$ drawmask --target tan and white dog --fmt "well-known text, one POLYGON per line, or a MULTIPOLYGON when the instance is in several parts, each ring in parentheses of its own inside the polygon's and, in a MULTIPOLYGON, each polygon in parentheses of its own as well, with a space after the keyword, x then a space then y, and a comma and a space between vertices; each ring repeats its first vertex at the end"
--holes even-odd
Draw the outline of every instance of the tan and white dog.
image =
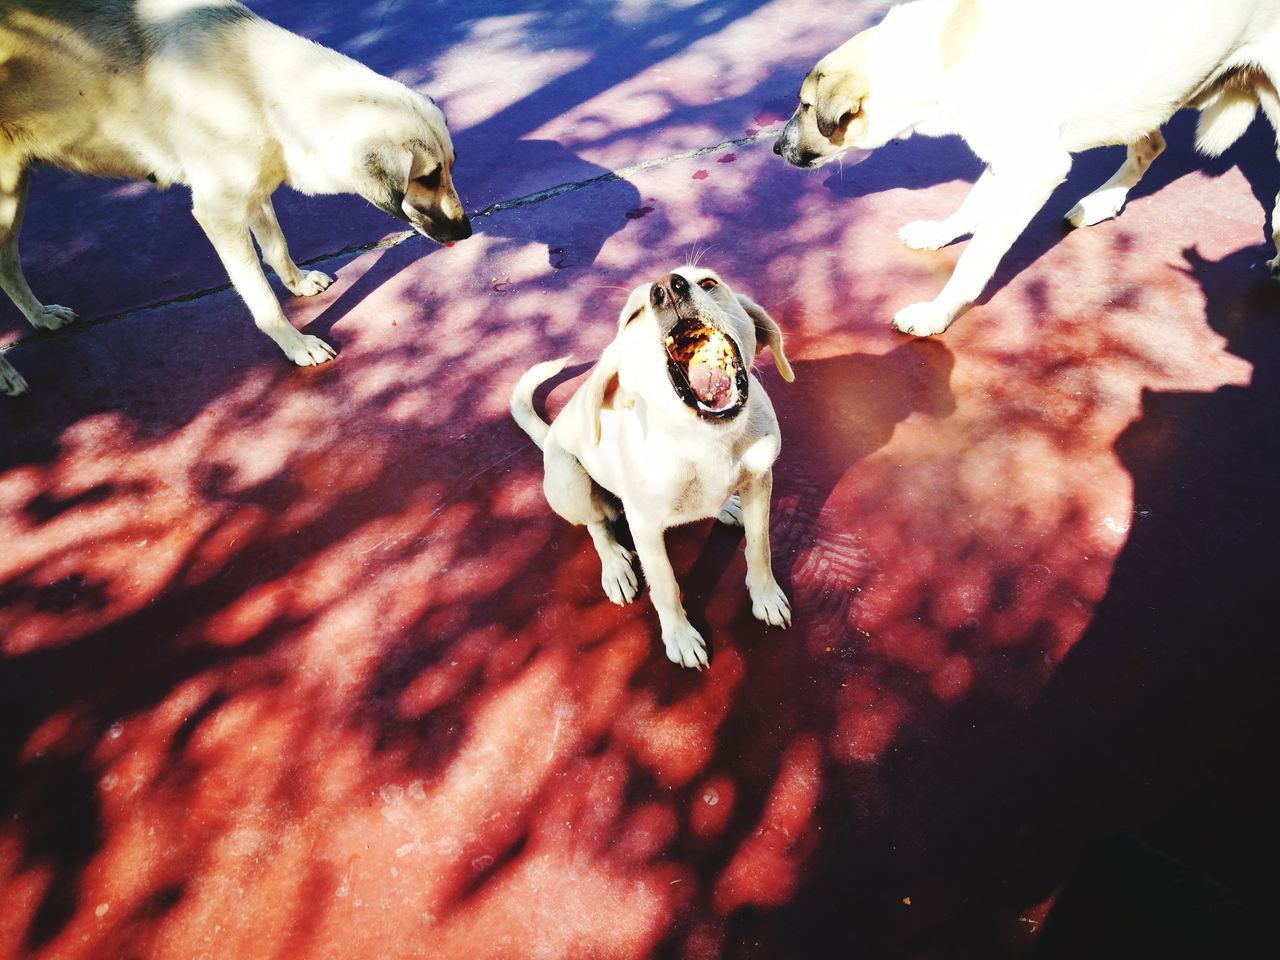
POLYGON ((755 617, 774 626, 790 626, 790 606, 770 567, 769 527, 772 467, 780 449, 780 433, 771 402, 750 368, 754 354, 769 346, 782 378, 793 380, 778 327, 768 313, 747 297, 734 294, 715 273, 700 267, 683 267, 651 283, 634 288, 620 316, 618 334, 550 427, 533 411, 532 398, 536 388, 562 370, 568 358, 537 364, 521 377, 510 400, 513 418, 544 451, 544 492, 553 510, 571 523, 587 526, 602 564, 602 585, 609 600, 622 605, 634 599, 639 587, 630 552, 615 537, 611 524, 624 512, 660 624, 667 657, 685 667, 707 666, 706 644, 685 613, 663 538, 669 527, 711 517, 745 528, 748 588, 755 617))
MULTIPOLYGON (((1183 105, 1202 109, 1196 143, 1205 154, 1219 154, 1242 134, 1260 107, 1280 132, 1280 0, 917 0, 892 8, 881 23, 860 33, 822 59, 802 82, 798 107, 774 146, 775 151, 797 167, 817 167, 853 149, 872 149, 910 134, 961 135, 987 167, 957 211, 942 221, 911 222, 900 230, 901 241, 915 249, 936 249, 972 232, 953 274, 935 300, 907 306, 896 314, 892 324, 901 332, 923 336, 940 333, 981 294, 1004 254, 1068 173, 1072 153, 1107 144, 1128 145, 1127 160, 1114 176, 1066 214, 1073 226, 1088 225, 1118 214, 1128 193, 1165 145, 1158 129, 1183 105)), ((1280 276, 1280 208, 1272 217, 1278 256, 1268 266, 1280 276)))
MULTIPOLYGON (((320 364, 336 354, 321 338, 301 334, 288 323, 262 269, 254 244, 291 293, 310 296, 328 287, 332 278, 318 271, 302 272, 290 257, 269 198, 282 183, 306 194, 354 193, 440 243, 466 238, 472 231, 450 177, 455 156, 443 115, 432 101, 342 55, 267 22, 232 0, 8 0, 0 3, 0 285, 35 328, 54 330, 76 319, 73 310, 39 301, 29 288, 20 266, 18 243, 30 167, 38 162, 85 174, 190 186, 194 213, 257 324, 296 365, 320 364)), ((0 393, 21 394, 28 386, 14 368, 0 356, 0 393)))

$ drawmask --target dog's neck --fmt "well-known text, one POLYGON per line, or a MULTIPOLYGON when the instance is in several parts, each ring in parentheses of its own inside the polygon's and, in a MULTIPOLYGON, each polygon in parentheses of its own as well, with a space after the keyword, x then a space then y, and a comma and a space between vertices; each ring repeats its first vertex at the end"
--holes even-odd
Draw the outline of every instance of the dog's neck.
POLYGON ((352 144, 343 137, 334 137, 333 130, 342 128, 343 114, 359 109, 364 100, 395 102, 412 95, 402 85, 341 54, 316 45, 265 21, 258 21, 257 28, 273 31, 270 40, 280 57, 271 77, 282 90, 281 95, 270 98, 266 105, 268 125, 276 132, 274 138, 280 147, 284 182, 297 191, 308 195, 346 193, 351 191, 352 144), (294 49, 309 57, 330 56, 334 80, 320 90, 302 86, 289 88, 302 77, 287 69, 294 49))
POLYGON ((891 85, 900 101, 907 103, 914 120, 910 127, 911 132, 927 136, 947 136, 957 132, 957 124, 947 104, 947 71, 954 56, 956 14, 973 0, 915 0, 891 9, 883 22, 874 29, 884 32, 889 42, 880 45, 881 61, 878 68, 891 85))

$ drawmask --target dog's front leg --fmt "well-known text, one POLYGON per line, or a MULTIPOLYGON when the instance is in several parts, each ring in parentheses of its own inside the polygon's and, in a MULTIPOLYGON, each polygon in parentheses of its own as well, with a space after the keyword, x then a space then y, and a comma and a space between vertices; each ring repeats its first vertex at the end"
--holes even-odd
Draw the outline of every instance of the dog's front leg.
POLYGON ((769 518, 772 487, 772 471, 768 470, 763 475, 749 476, 741 484, 740 495, 742 518, 746 540, 747 585, 752 602, 752 612, 757 619, 775 626, 790 627, 791 613, 789 601, 774 577, 771 567, 771 554, 769 534, 769 518))
POLYGON ((315 365, 326 362, 336 355, 336 351, 320 338, 300 333, 289 324, 271 287, 266 279, 252 242, 248 224, 254 205, 228 204, 223 196, 205 197, 193 186, 193 214, 213 245, 226 270, 233 285, 248 307, 257 327, 273 339, 291 361, 298 365, 315 365))
MULTIPOLYGON (((21 267, 19 248, 19 235, 24 215, 29 176, 27 169, 17 167, 7 160, 0 164, 0 286, 32 325, 37 329, 55 330, 75 320, 77 316, 73 310, 59 305, 41 303, 31 291, 21 267)), ((12 388, 16 381, 10 380, 5 392, 23 392, 12 388)))
POLYGON ((988 167, 969 191, 955 212, 941 221, 914 221, 903 226, 899 231, 899 237, 905 245, 913 249, 940 249, 962 236, 972 233, 981 220, 984 202, 991 185, 991 173, 988 167))
POLYGON ((263 259, 279 277, 289 291, 298 296, 311 296, 328 288, 333 282, 333 277, 315 270, 304 273, 291 258, 284 235, 280 227, 269 196, 259 204, 250 216, 250 228, 261 251, 263 259))
POLYGON ((928 336, 944 332, 955 317, 981 295, 1003 256, 1058 185, 1063 181, 1070 166, 1070 156, 1062 150, 1025 156, 1006 165, 993 165, 982 218, 944 288, 933 301, 914 304, 898 311, 892 324, 900 332, 917 336, 928 336))
POLYGON ((702 669, 708 665, 705 641, 689 621, 680 599, 679 588, 667 554, 663 529, 642 520, 637 510, 628 508, 623 504, 644 576, 649 586, 651 600, 658 614, 666 654, 671 661, 689 668, 702 669))

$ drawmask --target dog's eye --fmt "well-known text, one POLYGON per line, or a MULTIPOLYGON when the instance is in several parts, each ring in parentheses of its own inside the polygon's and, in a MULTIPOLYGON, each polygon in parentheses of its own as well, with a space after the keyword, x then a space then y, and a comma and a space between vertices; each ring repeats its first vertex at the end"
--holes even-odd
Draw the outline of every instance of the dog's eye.
POLYGON ((428 174, 415 178, 414 182, 426 189, 434 191, 439 188, 441 180, 441 168, 437 167, 435 170, 428 174))
POLYGON ((718 286, 718 281, 710 276, 698 281, 698 285, 705 290, 710 290, 718 286))

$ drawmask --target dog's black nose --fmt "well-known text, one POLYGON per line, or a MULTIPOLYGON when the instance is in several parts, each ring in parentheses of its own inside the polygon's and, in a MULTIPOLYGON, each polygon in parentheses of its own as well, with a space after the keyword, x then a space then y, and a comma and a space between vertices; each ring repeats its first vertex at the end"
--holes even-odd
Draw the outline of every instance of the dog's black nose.
POLYGON ((689 299, 691 290, 689 282, 679 274, 671 273, 660 278, 652 284, 650 292, 651 303, 656 308, 661 307, 669 301, 673 303, 689 299))
POLYGON ((444 244, 465 240, 474 234, 470 219, 464 216, 458 220, 430 221, 426 231, 428 236, 439 243, 444 244))
POLYGON ((772 148, 775 155, 782 156, 783 150, 781 136, 774 143, 772 148))

